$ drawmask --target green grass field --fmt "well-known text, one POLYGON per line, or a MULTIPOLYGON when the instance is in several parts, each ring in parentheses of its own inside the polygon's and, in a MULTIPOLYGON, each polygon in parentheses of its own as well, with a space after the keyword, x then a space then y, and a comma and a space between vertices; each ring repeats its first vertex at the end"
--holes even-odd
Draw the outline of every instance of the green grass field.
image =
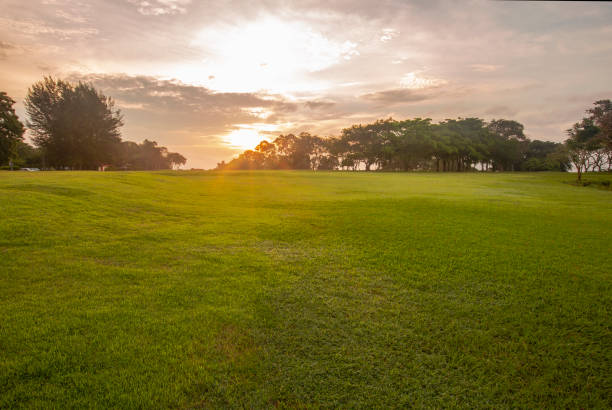
POLYGON ((339 407, 600 408, 612 406, 612 191, 568 184, 574 174, 424 174, 410 173, 212 172, 102 173, 88 172, 12 173, 0 173, 0 408, 97 408, 339 407))

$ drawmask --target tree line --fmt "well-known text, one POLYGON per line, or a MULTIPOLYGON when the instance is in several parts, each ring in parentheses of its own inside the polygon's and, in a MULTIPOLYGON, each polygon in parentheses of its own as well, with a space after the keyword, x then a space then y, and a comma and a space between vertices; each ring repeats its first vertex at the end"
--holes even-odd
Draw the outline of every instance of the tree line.
POLYGON ((186 158, 178 153, 169 152, 167 148, 147 139, 140 143, 121 140, 120 127, 124 124, 120 110, 114 108, 114 101, 97 90, 91 84, 80 82, 76 84, 46 76, 42 81, 37 82, 29 88, 24 103, 28 117, 26 124, 32 135, 33 146, 27 143, 24 138, 25 128, 18 118, 13 107, 16 102, 4 92, 0 92, 0 166, 9 167, 37 167, 51 169, 68 169, 87 170, 104 168, 132 170, 148 170, 167 169, 186 164, 186 158))
MULTIPOLYGON (((262 140, 254 150, 247 150, 230 161, 217 164, 217 169, 281 169, 462 172, 467 171, 565 171, 576 169, 579 181, 585 171, 612 171, 612 102, 608 99, 596 101, 583 118, 567 131, 567 140, 563 143, 531 140, 525 136, 523 125, 514 120, 496 119, 489 122, 479 118, 465 118, 449 119, 435 123, 427 118, 396 120, 391 118, 344 128, 340 135, 324 138, 308 133, 280 135, 272 141, 262 140)), ((140 143, 122 140, 119 129, 123 124, 123 119, 112 98, 105 96, 88 83, 73 83, 47 77, 29 87, 24 103, 28 117, 26 124, 32 135, 33 146, 24 141, 25 127, 18 118, 13 107, 15 101, 0 91, 0 167, 38 167, 54 169, 97 169, 101 167, 148 170, 169 169, 186 163, 185 157, 147 139, 140 143)))
POLYGON ((578 180, 581 180, 582 173, 590 171, 593 172, 612 171, 612 103, 609 99, 596 101, 593 105, 595 106, 585 112, 589 115, 567 130, 568 138, 565 143, 568 155, 577 172, 578 180))
POLYGON ((478 118, 466 118, 450 119, 436 123, 429 119, 409 119, 400 121, 390 118, 367 124, 361 124, 343 129, 340 136, 323 138, 307 133, 281 135, 271 142, 263 141, 253 150, 247 150, 228 163, 218 163, 218 169, 292 169, 337 170, 423 171, 454 172, 476 170, 513 171, 568 170, 571 161, 562 152, 562 144, 535 140, 531 141, 525 136, 523 125, 513 120, 494 120, 488 123, 478 118))
POLYGON ((258 169, 281 169, 415 171, 457 172, 478 170, 483 171, 568 171, 574 167, 578 169, 580 178, 581 172, 610 170, 612 166, 612 142, 610 120, 612 116, 612 107, 609 99, 595 102, 595 108, 588 110, 589 116, 568 131, 569 138, 563 143, 535 140, 525 137, 523 125, 514 120, 498 119, 487 122, 479 118, 467 118, 449 119, 436 123, 429 119, 416 118, 398 121, 391 118, 345 128, 339 136, 323 138, 304 132, 297 135, 291 134, 281 135, 272 141, 263 140, 252 150, 245 151, 231 161, 218 163, 217 169, 235 170, 258 169))

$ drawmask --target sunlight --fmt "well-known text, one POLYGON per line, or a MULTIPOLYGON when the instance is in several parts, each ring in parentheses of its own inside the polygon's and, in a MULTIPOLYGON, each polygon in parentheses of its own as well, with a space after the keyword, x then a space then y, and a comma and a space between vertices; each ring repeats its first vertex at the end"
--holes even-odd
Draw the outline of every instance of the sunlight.
POLYGON ((244 128, 240 128, 231 132, 224 137, 225 141, 232 147, 241 149, 245 150, 249 149, 253 149, 265 138, 261 136, 257 130, 253 129, 244 128))
POLYGON ((324 89, 329 85, 322 81, 313 81, 309 74, 350 59, 359 54, 356 48, 357 44, 344 39, 332 39, 314 30, 304 23, 284 21, 277 18, 268 17, 240 25, 219 24, 202 30, 196 38, 192 40, 192 46, 209 50, 209 54, 200 67, 182 67, 175 73, 185 81, 201 80, 204 72, 214 76, 214 89, 225 91, 254 91, 263 89, 276 92, 303 90, 324 89))

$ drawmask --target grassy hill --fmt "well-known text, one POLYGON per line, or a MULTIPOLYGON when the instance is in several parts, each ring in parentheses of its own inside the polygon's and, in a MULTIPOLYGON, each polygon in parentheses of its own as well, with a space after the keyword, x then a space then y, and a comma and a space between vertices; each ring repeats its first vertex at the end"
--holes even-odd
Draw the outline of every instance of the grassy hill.
POLYGON ((612 323, 612 192, 567 184, 574 177, 567 174, 414 174, 275 172, 198 172, 118 173, 69 172, 13 173, 0 173, 0 407, 118 407, 122 408, 313 407, 605 407, 611 407, 612 323))

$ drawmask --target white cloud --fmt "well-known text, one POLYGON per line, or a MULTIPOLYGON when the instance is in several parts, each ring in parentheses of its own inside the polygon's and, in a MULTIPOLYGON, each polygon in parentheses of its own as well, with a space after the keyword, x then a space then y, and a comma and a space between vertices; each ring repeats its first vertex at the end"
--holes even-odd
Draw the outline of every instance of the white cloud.
POLYGON ((396 37, 399 33, 400 32, 394 29, 387 28, 382 30, 383 33, 380 38, 380 41, 385 42, 387 42, 391 40, 396 37))
POLYGON ((131 3, 137 6, 138 12, 144 15, 152 15, 156 16, 170 14, 183 14, 187 12, 186 6, 190 4, 192 0, 127 0, 131 3))
POLYGON ((403 88, 412 89, 421 89, 435 87, 444 85, 449 82, 443 79, 431 78, 424 77, 420 75, 420 71, 406 73, 400 80, 400 84, 403 88))

